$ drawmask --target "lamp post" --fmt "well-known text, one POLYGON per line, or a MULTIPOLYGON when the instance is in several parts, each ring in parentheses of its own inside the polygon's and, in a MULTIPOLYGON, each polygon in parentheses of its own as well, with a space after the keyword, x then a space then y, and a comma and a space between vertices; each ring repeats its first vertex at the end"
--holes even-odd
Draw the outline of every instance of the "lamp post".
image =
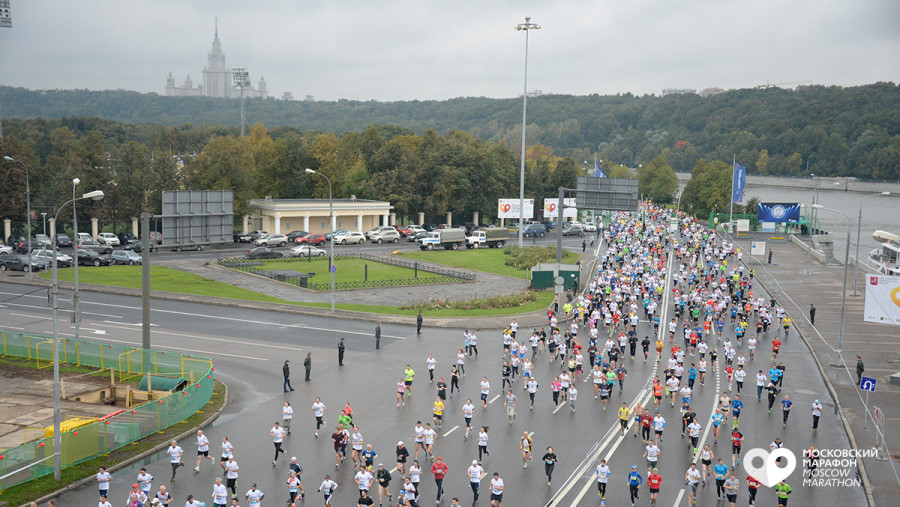
POLYGON ((847 219, 848 224, 845 253, 844 270, 840 317, 838 350, 839 358, 838 365, 843 364, 842 351, 842 347, 844 328, 847 279, 849 263, 849 250, 850 238, 851 220, 848 214, 841 211, 825 207, 815 203, 812 208, 816 209, 820 209, 843 215, 847 219))
POLYGON ((531 17, 525 17, 525 23, 518 24, 514 28, 518 31, 525 31, 526 35, 524 76, 523 97, 522 131, 521 152, 520 183, 520 199, 518 237, 518 245, 521 249, 523 245, 524 213, 524 198, 525 164, 526 122, 527 98, 527 73, 528 51, 528 31, 540 29, 540 25, 530 22, 531 17))
MULTIPOLYGON (((807 250, 807 273, 809 275, 810 257, 812 246, 812 238, 814 234, 817 215, 818 215, 816 206, 818 203, 818 190, 825 187, 827 185, 816 185, 814 188, 812 204, 811 203, 810 233, 809 244, 807 250)), ((841 182, 833 182, 832 185, 839 185, 841 182)), ((813 174, 810 176, 814 177, 817 175, 813 174)))
POLYGON ((331 289, 331 311, 335 312, 335 288, 334 255, 334 214, 333 209, 332 186, 330 179, 327 175, 308 168, 304 171, 309 174, 316 174, 325 178, 328 184, 329 192, 329 227, 331 233, 329 243, 329 266, 331 289))
POLYGON ((47 214, 46 212, 42 212, 41 214, 43 222, 43 225, 42 232, 45 236, 46 234, 46 218, 47 214))
MULTIPOLYGON (((53 445, 54 459, 54 479, 60 481, 61 465, 60 405, 59 348, 58 297, 59 292, 57 270, 57 241, 55 233, 51 239, 53 257, 51 258, 52 279, 51 287, 52 307, 53 355, 53 386, 54 398, 53 409, 54 431, 53 445)), ((79 198, 75 198, 73 185, 73 198, 60 206, 54 218, 58 218, 59 213, 67 204, 72 203, 74 209, 76 200, 88 199, 101 200, 105 194, 99 190, 87 193, 79 198)), ((75 257, 75 265, 77 270, 78 261, 76 248, 75 257)))
POLYGON ((27 252, 29 271, 29 277, 31 277, 33 272, 31 261, 32 251, 31 215, 30 206, 30 186, 28 166, 21 161, 9 156, 3 156, 4 160, 16 163, 22 166, 25 171, 26 177, 26 202, 27 224, 27 252))
POLYGON ((858 296, 857 290, 858 284, 859 258, 859 250, 861 235, 861 230, 862 208, 864 200, 871 197, 886 196, 892 195, 888 190, 880 193, 865 196, 861 199, 859 211, 856 248, 855 263, 854 288, 853 297, 858 296))

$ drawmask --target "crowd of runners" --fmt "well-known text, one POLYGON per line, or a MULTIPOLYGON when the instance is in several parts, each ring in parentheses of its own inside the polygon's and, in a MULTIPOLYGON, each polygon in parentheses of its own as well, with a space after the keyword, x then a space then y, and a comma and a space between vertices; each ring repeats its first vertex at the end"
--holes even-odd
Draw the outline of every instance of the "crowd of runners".
MULTIPOLYGON (((684 214, 650 205, 639 213, 616 213, 602 233, 602 249, 588 284, 548 310, 546 325, 525 330, 514 320, 500 332, 464 331, 454 364, 442 368, 432 354, 421 360, 429 380, 417 379, 413 362, 397 369, 396 410, 403 411, 412 396, 430 398, 431 414, 421 414, 409 433, 410 448, 402 441, 388 442, 365 426, 365 414, 356 414, 348 401, 340 410, 328 408, 320 397, 310 407, 294 407, 286 400, 278 419, 266 432, 274 445, 273 468, 288 455, 283 443, 291 434, 295 411, 309 411, 315 422, 315 438, 333 416, 332 433, 319 445, 334 445, 334 470, 314 478, 315 490, 329 507, 336 489, 358 489, 357 505, 417 506, 427 497, 438 503, 445 501, 444 479, 465 477, 471 491, 459 491, 457 479, 448 503, 457 506, 463 497, 477 506, 485 482, 491 506, 501 507, 505 488, 503 474, 514 464, 490 460, 490 427, 478 421, 494 401, 502 400, 508 425, 516 424, 519 409, 552 418, 561 408, 595 420, 598 434, 585 436, 592 441, 601 436, 606 426, 616 424, 624 445, 642 447, 644 464, 602 460, 593 468, 601 504, 614 497, 610 505, 637 504, 646 487, 649 505, 656 505, 660 491, 685 488, 688 503, 693 505, 709 483, 715 483, 716 497, 733 505, 742 493, 753 506, 760 483, 739 468, 744 447, 782 447, 781 432, 795 406, 784 390, 787 369, 777 353, 790 334, 791 320, 777 301, 754 292, 754 274, 742 261, 742 254, 731 244, 684 214), (748 441, 740 431, 743 411, 781 409, 781 419, 770 425, 771 442, 748 441), (484 359, 502 364, 497 376, 465 381, 467 363, 479 360, 479 344, 484 359), (626 380, 644 385, 650 400, 647 404, 620 402, 626 380), (468 448, 470 459, 448 464, 440 455, 449 438, 468 448), (711 390, 719 403, 712 414, 692 401, 711 390), (658 462, 663 452, 682 456, 683 469, 663 468, 658 462), (650 378, 629 379, 629 369, 640 363, 654 365, 650 378), (448 420, 458 421, 464 428, 453 438, 439 433, 448 420), (708 426, 712 443, 700 441, 708 426), (579 392, 578 385, 589 381, 592 389, 579 392)), ((244 504, 259 507, 263 500, 293 505, 313 495, 301 482, 304 471, 297 457, 290 458, 281 491, 261 491, 253 483, 238 490, 238 476, 246 475, 236 463, 239 451, 227 436, 221 436, 218 452, 202 431, 197 433, 195 473, 218 453, 221 474, 207 492, 187 496, 186 507, 212 502, 215 507, 244 504)), ((552 433, 537 439, 525 428, 518 439, 523 470, 538 456, 549 488, 559 458, 554 451, 552 433)), ((126 496, 129 507, 175 504, 165 485, 153 490, 154 477, 143 469, 126 496)), ((185 452, 174 440, 168 450, 172 486, 186 461, 185 452)), ((108 490, 112 476, 102 468, 97 474, 102 507, 110 507, 108 490)), ((785 505, 791 488, 784 481, 774 488, 779 505, 785 505)), ((812 405, 812 431, 816 431, 823 407, 818 400, 812 405)))

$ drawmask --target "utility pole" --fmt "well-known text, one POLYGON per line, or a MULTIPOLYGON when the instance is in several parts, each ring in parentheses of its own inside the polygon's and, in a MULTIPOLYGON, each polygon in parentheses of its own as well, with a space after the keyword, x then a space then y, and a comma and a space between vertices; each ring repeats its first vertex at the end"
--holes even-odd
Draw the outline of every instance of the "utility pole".
POLYGON ((233 83, 233 88, 240 88, 240 137, 244 137, 245 133, 244 102, 244 88, 252 86, 251 85, 248 72, 246 68, 237 68, 232 69, 233 83))

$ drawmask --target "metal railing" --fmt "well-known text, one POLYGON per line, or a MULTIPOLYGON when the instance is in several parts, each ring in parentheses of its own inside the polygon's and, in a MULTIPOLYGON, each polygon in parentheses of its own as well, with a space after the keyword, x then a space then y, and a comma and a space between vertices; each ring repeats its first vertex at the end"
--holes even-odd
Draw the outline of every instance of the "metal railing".
MULTIPOLYGON (((120 369, 120 375, 138 376, 150 372, 159 375, 190 379, 187 388, 164 395, 142 405, 112 412, 109 416, 70 431, 61 432, 61 456, 63 468, 102 456, 142 438, 183 421, 210 401, 213 390, 213 362, 208 358, 150 349, 143 349, 83 340, 60 339, 60 363, 103 369, 116 364, 120 369)), ((53 473, 54 438, 50 437, 36 440, 0 452, 0 490, 53 473)), ((0 330, 3 355, 33 360, 46 360, 48 354, 42 346, 39 359, 36 345, 51 339, 43 335, 0 330)))

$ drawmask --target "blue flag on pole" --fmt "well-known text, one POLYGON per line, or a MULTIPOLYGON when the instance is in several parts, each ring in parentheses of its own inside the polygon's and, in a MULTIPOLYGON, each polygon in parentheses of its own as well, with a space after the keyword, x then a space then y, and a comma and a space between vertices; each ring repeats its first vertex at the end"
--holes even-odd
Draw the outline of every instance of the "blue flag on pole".
POLYGON ((739 203, 742 201, 744 189, 746 181, 746 168, 735 162, 733 169, 733 177, 732 200, 733 203, 739 203))
POLYGON ((595 168, 594 177, 604 178, 608 177, 605 174, 597 161, 595 161, 595 168))

